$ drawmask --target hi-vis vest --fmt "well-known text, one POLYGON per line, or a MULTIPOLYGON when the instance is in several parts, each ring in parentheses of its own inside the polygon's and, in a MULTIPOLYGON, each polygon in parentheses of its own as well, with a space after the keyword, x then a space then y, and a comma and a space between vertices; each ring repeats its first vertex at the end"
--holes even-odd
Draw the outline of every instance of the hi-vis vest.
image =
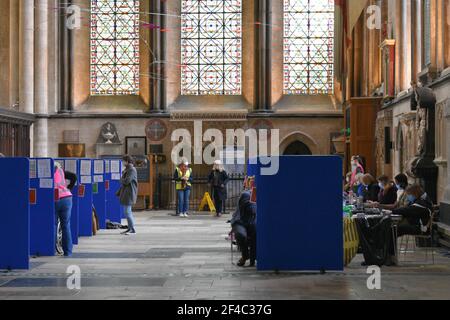
MULTIPOLYGON (((183 188, 183 182, 181 181, 177 181, 176 184, 176 190, 183 190, 187 187, 185 186, 191 187, 191 182, 190 184, 189 179, 192 173, 192 169, 190 167, 186 172, 184 176, 185 177, 189 180, 185 182, 187 183, 186 184, 183 188)), ((176 170, 177 168, 178 177, 181 179, 183 176, 182 172, 177 166, 176 170)))
POLYGON ((55 189, 57 190, 57 197, 59 197, 55 200, 58 200, 72 196, 72 194, 68 188, 65 179, 64 171, 62 169, 58 168, 55 173, 54 176, 55 189))

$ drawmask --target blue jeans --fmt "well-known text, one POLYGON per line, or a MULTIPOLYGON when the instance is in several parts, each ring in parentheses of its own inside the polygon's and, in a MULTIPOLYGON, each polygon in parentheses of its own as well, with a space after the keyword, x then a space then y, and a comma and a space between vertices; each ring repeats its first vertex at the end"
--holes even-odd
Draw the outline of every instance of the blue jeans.
POLYGON ((71 231, 70 223, 71 219, 72 203, 72 197, 68 197, 60 200, 55 203, 55 213, 56 217, 55 222, 56 222, 55 235, 56 240, 56 236, 58 223, 58 219, 60 221, 62 232, 62 246, 65 256, 71 256, 72 254, 73 245, 71 231))
POLYGON ((189 203, 191 190, 192 189, 188 188, 184 190, 177 190, 178 196, 178 212, 176 213, 181 214, 188 213, 189 209, 189 203))
POLYGON ((123 206, 125 215, 127 219, 128 225, 128 229, 131 231, 135 231, 135 220, 132 211, 132 206, 130 205, 126 206, 123 206))

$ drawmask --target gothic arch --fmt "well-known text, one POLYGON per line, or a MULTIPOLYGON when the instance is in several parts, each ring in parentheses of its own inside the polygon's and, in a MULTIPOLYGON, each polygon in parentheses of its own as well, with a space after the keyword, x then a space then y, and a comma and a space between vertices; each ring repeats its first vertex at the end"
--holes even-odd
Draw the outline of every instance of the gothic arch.
POLYGON ((284 138, 284 139, 280 144, 280 154, 282 155, 291 144, 297 141, 298 141, 306 145, 310 150, 313 155, 321 154, 320 153, 318 145, 315 140, 306 134, 302 132, 294 132, 288 136, 284 138))

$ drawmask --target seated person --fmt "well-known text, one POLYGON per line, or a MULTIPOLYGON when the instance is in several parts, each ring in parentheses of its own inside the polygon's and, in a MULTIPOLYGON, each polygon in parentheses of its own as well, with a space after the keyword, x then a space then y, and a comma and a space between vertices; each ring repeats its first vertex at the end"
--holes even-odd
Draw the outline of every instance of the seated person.
POLYGON ((419 235, 428 232, 427 228, 433 209, 433 204, 429 197, 423 190, 420 185, 416 184, 407 188, 405 192, 409 205, 406 207, 393 210, 391 214, 403 216, 403 221, 398 226, 398 236, 409 235, 419 235))
POLYGON ((375 180, 372 175, 368 174, 365 174, 361 179, 364 189, 363 194, 364 202, 373 201, 377 201, 379 192, 380 192, 380 188, 377 184, 375 180))
POLYGON ((408 185, 408 179, 406 175, 404 174, 398 174, 394 179, 397 191, 397 201, 393 204, 387 204, 373 203, 373 207, 374 207, 386 210, 392 210, 407 207, 408 203, 405 190, 407 189, 408 185))
POLYGON ((240 198, 238 207, 232 218, 231 222, 232 228, 236 238, 237 243, 241 250, 242 256, 237 265, 240 267, 244 267, 248 259, 250 259, 250 267, 254 267, 256 260, 256 204, 252 203, 250 191, 244 191, 240 198))
POLYGON ((395 204, 397 200, 397 189, 395 185, 387 176, 384 175, 378 178, 378 184, 380 188, 380 191, 378 195, 378 203, 381 205, 388 205, 395 204))

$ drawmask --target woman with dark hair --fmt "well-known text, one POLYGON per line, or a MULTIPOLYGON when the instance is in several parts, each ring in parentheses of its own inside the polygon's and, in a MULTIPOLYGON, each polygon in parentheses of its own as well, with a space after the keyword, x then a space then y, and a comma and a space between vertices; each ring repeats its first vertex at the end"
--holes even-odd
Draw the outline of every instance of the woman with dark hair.
POLYGON ((127 218, 128 224, 128 229, 121 234, 126 235, 136 235, 135 224, 135 220, 132 211, 132 207, 137 203, 138 187, 137 172, 134 166, 134 162, 133 158, 127 155, 123 157, 123 164, 125 168, 122 175, 121 181, 121 186, 117 194, 119 196, 121 205, 123 206, 125 214, 127 218))
POLYGON ((251 194, 248 190, 243 192, 239 200, 238 207, 232 218, 231 223, 237 242, 241 250, 242 256, 237 265, 240 267, 244 267, 248 259, 250 259, 250 267, 254 267, 256 262, 256 204, 251 202, 251 194))
POLYGON ((211 186, 213 191, 213 195, 214 203, 216 210, 216 216, 221 217, 224 212, 224 208, 225 202, 227 198, 227 184, 229 181, 229 177, 223 166, 222 162, 219 160, 215 160, 213 168, 208 178, 208 182, 211 186))
POLYGON ((396 203, 397 199, 397 189, 395 185, 387 176, 383 175, 377 179, 380 188, 380 192, 378 196, 378 203, 381 205, 391 205, 396 203))
POLYGON ((405 219, 398 225, 398 236, 407 235, 418 235, 429 231, 427 227, 432 214, 433 204, 428 196, 419 185, 415 184, 407 188, 405 192, 409 205, 406 207, 397 209, 392 211, 392 214, 401 216, 405 219))
POLYGON ((406 194, 405 190, 407 189, 408 185, 408 179, 406 175, 404 174, 399 174, 394 178, 394 182, 397 190, 397 201, 393 204, 384 204, 374 203, 373 206, 382 209, 388 210, 392 210, 407 207, 408 203, 406 194))

